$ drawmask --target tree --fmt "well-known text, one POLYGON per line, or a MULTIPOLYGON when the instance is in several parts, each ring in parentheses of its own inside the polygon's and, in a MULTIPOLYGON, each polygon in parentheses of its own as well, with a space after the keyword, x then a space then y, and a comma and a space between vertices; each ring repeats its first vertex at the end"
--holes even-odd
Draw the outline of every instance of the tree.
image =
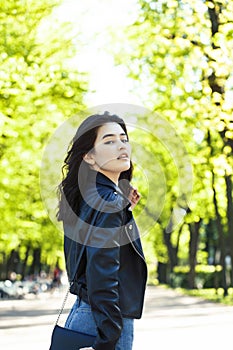
MULTIPOLYGON (((6 258, 13 250, 17 250, 23 262, 23 270, 32 256, 37 254, 45 265, 55 263, 57 256, 62 256, 61 249, 62 237, 48 218, 40 196, 39 174, 43 149, 48 139, 56 127, 67 118, 84 108, 83 96, 87 89, 86 75, 70 64, 76 53, 74 38, 77 42, 77 35, 68 23, 61 23, 53 17, 53 10, 60 2, 56 0, 48 2, 41 0, 26 0, 24 1, 10 1, 2 3, 0 11, 0 26, 1 30, 0 49, 1 81, 0 86, 1 136, 0 162, 2 167, 1 178, 1 190, 0 215, 1 219, 0 264, 6 263, 6 258)), ((6 276, 7 271, 2 266, 2 272, 6 276)))
MULTIPOLYGON (((127 28, 127 41, 123 41, 123 47, 117 47, 114 51, 118 64, 128 62, 129 76, 135 79, 135 85, 143 99, 144 104, 163 116, 174 126, 185 144, 192 161, 195 177, 192 200, 185 221, 190 229, 189 249, 190 285, 195 287, 195 273, 196 257, 199 239, 199 230, 202 224, 207 224, 219 215, 222 224, 221 231, 217 230, 219 235, 225 243, 227 238, 229 243, 227 250, 221 249, 222 255, 219 262, 223 267, 224 274, 225 254, 230 255, 233 263, 232 251, 233 223, 232 200, 232 136, 233 124, 232 120, 233 102, 232 57, 233 5, 230 1, 173 0, 169 1, 159 0, 138 1, 141 9, 138 18, 133 25, 127 28), (208 140, 209 132, 211 136, 211 145, 208 140), (214 188, 212 182, 214 173, 214 188)), ((152 121, 144 119, 143 123, 152 125, 152 121)), ((176 180, 171 185, 171 189, 176 187, 176 180)), ((223 281, 223 286, 226 294, 226 287, 223 281)), ((162 223, 165 218, 161 217, 162 223)))

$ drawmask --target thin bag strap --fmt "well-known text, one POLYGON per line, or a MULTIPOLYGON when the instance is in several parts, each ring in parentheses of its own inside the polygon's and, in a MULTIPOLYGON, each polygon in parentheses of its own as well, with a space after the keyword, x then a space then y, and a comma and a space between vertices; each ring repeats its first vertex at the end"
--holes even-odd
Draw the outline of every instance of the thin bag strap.
POLYGON ((61 307, 56 321, 55 324, 55 326, 58 324, 60 317, 64 309, 66 301, 67 301, 68 296, 70 292, 71 284, 70 285, 68 288, 66 293, 61 307))
MULTIPOLYGON (((60 317, 63 311, 70 292, 71 286, 72 286, 74 282, 75 274, 73 280, 68 283, 70 283, 65 295, 63 302, 61 307, 56 321, 55 326, 58 324, 60 317)), ((75 271, 77 271, 78 268, 86 245, 88 238, 89 237, 87 237, 81 248, 80 252, 76 265, 75 271)))

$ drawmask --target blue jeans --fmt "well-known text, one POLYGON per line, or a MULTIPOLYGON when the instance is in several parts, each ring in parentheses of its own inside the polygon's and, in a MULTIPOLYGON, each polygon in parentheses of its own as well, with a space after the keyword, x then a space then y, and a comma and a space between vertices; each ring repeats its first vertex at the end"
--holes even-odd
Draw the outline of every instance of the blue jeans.
MULTIPOLYGON (((81 300, 81 302, 78 297, 72 308, 66 320, 65 327, 74 330, 86 333, 92 335, 97 336, 96 325, 92 313, 90 305, 81 300)), ((134 324, 134 320, 127 318, 123 318, 123 326, 121 335, 116 345, 115 350, 132 350, 133 342, 134 324)))

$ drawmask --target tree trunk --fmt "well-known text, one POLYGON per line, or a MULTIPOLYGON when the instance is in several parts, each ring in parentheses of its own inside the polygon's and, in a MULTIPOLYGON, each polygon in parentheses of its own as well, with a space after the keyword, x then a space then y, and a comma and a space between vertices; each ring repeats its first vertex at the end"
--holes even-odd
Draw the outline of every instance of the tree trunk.
POLYGON ((9 259, 8 257, 6 268, 6 272, 7 278, 10 278, 10 276, 12 272, 16 273, 18 272, 19 258, 19 252, 14 249, 13 249, 10 254, 9 259))
MULTIPOLYGON (((174 267, 178 265, 178 252, 180 240, 181 232, 182 234, 183 225, 179 228, 176 245, 173 245, 171 240, 173 229, 173 221, 171 220, 169 228, 169 231, 166 227, 166 229, 163 229, 163 236, 164 242, 167 248, 169 260, 170 275, 173 272, 174 268, 174 267)), ((171 284, 170 278, 169 280, 169 284, 171 284)))
POLYGON ((2 256, 2 264, 0 264, 0 280, 5 280, 7 277, 7 257, 5 252, 1 252, 2 256))
POLYGON ((27 246, 26 250, 25 257, 22 263, 22 280, 26 279, 25 278, 27 266, 27 263, 30 251, 30 246, 27 246))
MULTIPOLYGON (((180 236, 182 231, 183 225, 181 227, 178 233, 177 243, 175 247, 173 246, 171 241, 172 229, 172 222, 169 232, 168 232, 166 228, 163 228, 161 223, 159 219, 157 219, 157 221, 161 226, 161 227, 163 234, 163 239, 165 246, 166 244, 168 254, 169 262, 168 264, 158 263, 158 278, 160 283, 166 283, 170 284, 170 273, 173 272, 174 267, 177 266, 178 262, 178 252, 180 236)), ((146 207, 145 209, 146 213, 151 217, 153 218, 154 216, 146 207)))
POLYGON ((41 248, 35 248, 33 251, 33 259, 32 264, 30 268, 30 273, 36 275, 40 272, 41 268, 41 248))
POLYGON ((230 286, 233 287, 233 270, 232 266, 233 262, 233 207, 232 188, 232 180, 231 175, 225 175, 226 190, 227 204, 227 209, 228 229, 228 234, 229 248, 227 253, 231 258, 231 269, 230 282, 230 286))
POLYGON ((201 222, 201 219, 199 219, 199 221, 192 224, 189 224, 190 235, 189 248, 189 263, 190 267, 188 281, 189 285, 189 289, 193 289, 196 288, 195 279, 195 275, 196 275, 195 271, 196 263, 196 257, 198 245, 199 231, 200 226, 201 222))
POLYGON ((226 277, 226 263, 225 259, 226 255, 225 248, 225 240, 223 228, 221 220, 221 217, 219 212, 217 200, 215 186, 215 175, 213 169, 212 172, 212 181, 213 199, 216 217, 216 221, 219 237, 220 257, 220 264, 222 267, 221 286, 224 290, 224 296, 228 296, 228 291, 226 277))
POLYGON ((167 264, 166 264, 159 262, 158 263, 157 271, 158 275, 158 279, 159 283, 163 284, 167 284, 167 264))
POLYGON ((164 241, 166 245, 168 252, 169 259, 170 271, 172 272, 175 266, 177 266, 178 261, 177 256, 177 252, 176 247, 173 246, 171 240, 171 233, 167 233, 166 230, 163 230, 163 235, 164 241))

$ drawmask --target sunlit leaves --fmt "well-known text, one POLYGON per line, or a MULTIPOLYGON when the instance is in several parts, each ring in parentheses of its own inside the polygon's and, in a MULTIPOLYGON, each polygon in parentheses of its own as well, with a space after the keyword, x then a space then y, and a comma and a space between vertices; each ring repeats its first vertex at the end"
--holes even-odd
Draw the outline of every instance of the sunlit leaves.
MULTIPOLYGON (((195 222, 201 218, 207 222, 216 215, 213 203, 213 188, 212 177, 214 173, 218 204, 225 230, 227 230, 225 176, 232 173, 232 158, 233 148, 232 144, 233 104, 232 90, 233 86, 232 70, 233 62, 233 5, 232 1, 216 1, 186 0, 178 1, 140 0, 141 10, 135 24, 127 29, 127 41, 123 42, 125 49, 115 50, 117 61, 123 63, 128 62, 129 75, 136 80, 134 84, 138 87, 143 103, 163 116, 174 126, 184 142, 192 161, 194 170, 194 185, 192 199, 190 206, 191 211, 185 218, 187 223, 195 222), (214 10, 218 17, 215 23, 212 17, 214 10), (212 139, 208 142, 208 132, 212 139)), ((167 168, 174 177, 174 182, 171 181, 169 190, 170 196, 166 197, 167 213, 174 200, 175 178, 175 169, 166 164, 167 168)), ((156 146, 152 141, 150 144, 156 154, 157 150, 156 146)), ((166 210, 162 213, 161 221, 165 220, 164 214, 166 210)), ((149 123, 148 119, 143 123, 149 123)), ((157 244, 158 240, 154 238, 157 244)))
POLYGON ((0 133, 1 137, 0 159, 1 173, 0 202, 1 234, 0 239, 3 244, 6 253, 20 245, 23 250, 24 244, 45 249, 47 253, 62 249, 61 242, 61 236, 50 221, 41 201, 39 182, 39 174, 43 149, 49 136, 60 123, 84 107, 83 102, 83 96, 87 87, 85 75, 70 64, 70 60, 76 53, 78 47, 73 44, 74 35, 77 35, 68 23, 63 23, 52 16, 52 9, 60 2, 56 0, 50 2, 30 0, 24 1, 6 1, 1 4, 0 17, 0 27, 1 31, 0 44, 0 107, 1 111, 0 120, 0 133))

